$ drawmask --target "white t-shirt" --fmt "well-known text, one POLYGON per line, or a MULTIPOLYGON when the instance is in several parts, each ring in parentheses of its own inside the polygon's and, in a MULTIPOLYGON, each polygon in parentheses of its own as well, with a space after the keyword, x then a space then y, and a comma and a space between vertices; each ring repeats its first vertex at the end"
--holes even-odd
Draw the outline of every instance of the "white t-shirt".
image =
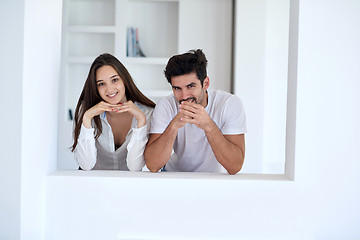
POLYGON ((113 133, 110 125, 107 120, 105 111, 100 116, 102 127, 102 133, 96 141, 95 137, 94 121, 92 119, 92 128, 86 128, 82 123, 77 145, 74 152, 75 159, 80 167, 84 170, 89 170, 93 169, 102 170, 121 170, 140 171, 145 165, 143 153, 148 140, 150 121, 153 108, 145 106, 139 103, 135 102, 135 104, 146 116, 146 125, 140 128, 137 128, 137 121, 134 116, 133 118, 130 129, 126 136, 125 142, 117 149, 115 151, 114 138, 113 133))
MULTIPOLYGON (((185 124, 185 126, 179 129, 177 136, 175 140, 173 149, 174 153, 165 167, 165 171, 204 172, 226 172, 225 168, 217 161, 205 134, 203 130, 192 124, 185 124)), ((223 91, 217 90, 208 90, 208 103, 205 109, 209 115, 224 135, 233 135, 246 133, 246 120, 244 108, 242 102, 239 97, 223 91)), ((173 94, 159 100, 155 108, 151 122, 150 133, 162 134, 169 124, 179 111, 179 104, 173 94)))

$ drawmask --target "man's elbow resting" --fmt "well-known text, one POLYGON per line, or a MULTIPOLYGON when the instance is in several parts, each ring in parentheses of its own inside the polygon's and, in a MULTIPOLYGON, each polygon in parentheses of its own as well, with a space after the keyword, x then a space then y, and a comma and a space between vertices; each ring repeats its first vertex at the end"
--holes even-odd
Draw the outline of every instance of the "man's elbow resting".
POLYGON ((155 163, 155 164, 152 162, 148 160, 145 160, 146 164, 146 166, 149 170, 151 172, 157 172, 162 168, 160 167, 155 163))
POLYGON ((157 166, 156 167, 156 162, 155 165, 153 161, 151 161, 152 158, 147 149, 145 149, 144 154, 145 162, 146 166, 149 170, 151 172, 157 172, 162 168, 157 166))
POLYGON ((240 170, 230 170, 228 171, 229 175, 233 175, 237 174, 240 170))
POLYGON ((227 170, 229 174, 230 175, 234 175, 238 173, 242 169, 242 165, 240 166, 238 166, 231 169, 227 170))
POLYGON ((154 166, 148 165, 147 164, 147 168, 148 168, 150 172, 155 173, 160 171, 158 170, 162 169, 154 166))

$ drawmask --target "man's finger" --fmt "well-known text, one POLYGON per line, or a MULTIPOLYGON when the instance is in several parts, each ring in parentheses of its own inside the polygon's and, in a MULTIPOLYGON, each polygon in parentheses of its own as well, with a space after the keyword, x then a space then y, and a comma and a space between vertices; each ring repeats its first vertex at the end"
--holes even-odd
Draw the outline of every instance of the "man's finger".
POLYGON ((187 111, 189 111, 194 113, 199 109, 197 108, 196 107, 187 105, 188 106, 183 105, 185 106, 181 106, 180 109, 187 111))
POLYGON ((181 109, 181 113, 185 116, 190 116, 188 117, 194 118, 196 113, 194 112, 183 109, 181 109))

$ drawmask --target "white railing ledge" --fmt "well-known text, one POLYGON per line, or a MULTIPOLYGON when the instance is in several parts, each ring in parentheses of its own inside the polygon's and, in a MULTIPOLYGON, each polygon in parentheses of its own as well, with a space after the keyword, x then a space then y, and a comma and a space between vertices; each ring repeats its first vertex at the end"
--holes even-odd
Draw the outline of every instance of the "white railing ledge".
POLYGON ((239 173, 235 175, 230 175, 226 173, 215 173, 193 172, 160 172, 154 173, 147 171, 132 172, 128 171, 116 171, 94 170, 89 171, 75 170, 58 170, 51 173, 47 177, 75 177, 112 178, 132 178, 165 179, 188 179, 192 180, 196 179, 203 180, 227 180, 231 181, 238 180, 265 181, 293 181, 290 177, 285 174, 265 174, 239 173))

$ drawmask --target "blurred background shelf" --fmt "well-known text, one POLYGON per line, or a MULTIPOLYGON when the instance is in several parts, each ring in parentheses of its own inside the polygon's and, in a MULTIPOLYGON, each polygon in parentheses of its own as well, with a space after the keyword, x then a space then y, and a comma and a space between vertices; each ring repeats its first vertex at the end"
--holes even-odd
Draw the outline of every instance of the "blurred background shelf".
POLYGON ((59 120, 59 149, 58 153, 59 169, 71 169, 76 167, 69 147, 72 143, 72 121, 68 114, 70 110, 73 114, 91 65, 95 58, 102 53, 109 53, 114 55, 123 63, 130 73, 139 89, 148 97, 155 102, 162 97, 169 95, 172 90, 163 73, 168 60, 173 55, 185 52, 191 49, 202 48, 209 60, 208 75, 220 80, 211 84, 215 88, 230 91, 231 80, 232 52, 232 0, 77 0, 63 0, 62 48, 59 120), (146 57, 127 57, 128 28, 137 29, 139 46, 146 57))

